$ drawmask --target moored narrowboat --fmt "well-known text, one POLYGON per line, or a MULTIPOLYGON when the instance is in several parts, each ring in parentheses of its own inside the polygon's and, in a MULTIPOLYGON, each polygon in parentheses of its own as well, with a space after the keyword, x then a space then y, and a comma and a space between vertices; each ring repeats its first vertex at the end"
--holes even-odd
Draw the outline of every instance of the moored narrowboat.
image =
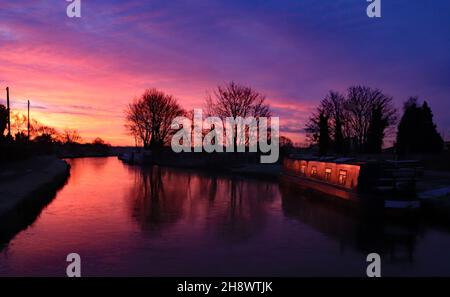
POLYGON ((416 196, 416 180, 421 170, 416 161, 360 161, 349 158, 308 158, 292 155, 283 160, 283 178, 303 188, 312 190, 330 196, 339 198, 348 201, 373 205, 379 205, 386 209, 417 209, 421 206, 416 196))

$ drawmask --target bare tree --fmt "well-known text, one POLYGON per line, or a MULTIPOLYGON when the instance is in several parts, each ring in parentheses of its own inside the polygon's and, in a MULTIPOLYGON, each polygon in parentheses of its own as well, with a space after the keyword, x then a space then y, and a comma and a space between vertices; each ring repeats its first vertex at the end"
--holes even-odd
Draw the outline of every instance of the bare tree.
POLYGON ((345 150, 344 145, 344 138, 349 137, 348 132, 348 122, 346 121, 347 111, 345 108, 346 101, 344 96, 337 92, 331 91, 324 100, 325 109, 328 110, 328 114, 330 121, 331 134, 334 140, 333 146, 335 153, 341 153, 345 150))
POLYGON ((364 150, 367 144, 372 117, 376 109, 381 113, 382 117, 380 120, 385 123, 383 130, 395 124, 397 120, 397 111, 393 105, 393 101, 392 97, 385 95, 381 90, 363 86, 352 86, 348 90, 346 105, 346 109, 348 113, 346 119, 349 125, 349 134, 355 138, 357 142, 359 150, 364 150))
POLYGON ((79 143, 82 139, 80 135, 78 130, 74 129, 65 129, 60 137, 61 137, 61 142, 65 143, 66 144, 70 144, 79 143))
POLYGON ((306 125, 307 136, 311 142, 318 142, 320 135, 320 117, 321 115, 328 119, 328 123, 329 129, 328 133, 333 139, 333 146, 336 152, 343 152, 343 139, 349 137, 348 132, 348 124, 346 120, 345 97, 339 93, 331 90, 320 103, 316 110, 310 118, 306 125))
POLYGON ((135 99, 133 103, 131 103, 127 106, 126 113, 126 122, 125 127, 129 132, 135 139, 136 145, 141 144, 146 148, 149 146, 149 142, 151 130, 144 102, 142 98, 140 99, 135 99))
MULTIPOLYGON (((266 103, 265 96, 250 87, 234 83, 236 82, 231 82, 223 86, 218 86, 214 92, 207 97, 206 101, 207 113, 211 116, 218 116, 223 120, 228 117, 235 118, 240 117, 244 118, 249 117, 253 117, 257 120, 261 117, 271 117, 270 106, 266 103)), ((235 147, 237 146, 237 128, 235 125, 233 139, 235 147)))
POLYGON ((173 97, 155 89, 147 89, 140 98, 135 99, 133 103, 129 104, 125 112, 126 114, 126 122, 125 126, 131 135, 140 140, 145 148, 150 148, 160 147, 168 143, 170 135, 174 132, 171 128, 171 123, 174 118, 185 114, 184 111, 173 97))
POLYGON ((214 91, 212 97, 210 94, 207 98, 207 110, 209 115, 218 116, 222 118, 231 117, 235 118, 238 117, 243 117, 252 116, 256 118, 261 117, 270 117, 271 114, 269 105, 265 103, 265 96, 250 87, 244 86, 231 82, 223 86, 218 86, 216 90, 214 91))
POLYGON ((397 112, 393 104, 392 97, 386 95, 380 90, 364 86, 353 86, 348 89, 347 97, 345 97, 336 92, 332 91, 321 101, 316 111, 310 118, 306 125, 306 131, 311 142, 318 142, 320 135, 320 115, 327 117, 330 130, 331 142, 332 140, 335 153, 341 153, 347 149, 344 144, 356 141, 356 146, 359 151, 370 150, 368 146, 374 145, 374 143, 382 143, 385 131, 391 132, 397 120, 397 112), (375 126, 378 133, 372 133, 375 126), (374 115, 380 115, 379 118, 374 119, 374 115), (382 139, 373 139, 374 137, 382 139))
POLYGON ((285 136, 280 136, 280 142, 279 140, 280 146, 281 147, 287 147, 292 148, 294 146, 292 140, 289 138, 285 136))
POLYGON ((30 138, 32 139, 36 139, 36 138, 45 136, 46 138, 50 138, 55 141, 61 138, 61 136, 58 131, 58 130, 52 127, 46 125, 40 122, 35 119, 32 119, 30 125, 30 138))

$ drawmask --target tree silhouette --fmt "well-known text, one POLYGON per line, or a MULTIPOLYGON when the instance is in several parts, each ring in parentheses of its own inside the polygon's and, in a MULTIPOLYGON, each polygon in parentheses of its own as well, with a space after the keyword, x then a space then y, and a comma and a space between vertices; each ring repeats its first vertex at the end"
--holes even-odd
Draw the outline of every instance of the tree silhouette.
POLYGON ((331 118, 332 123, 331 125, 333 133, 334 139, 333 146, 335 153, 343 153, 344 149, 343 122, 345 122, 345 97, 338 92, 330 91, 328 95, 324 100, 323 104, 328 113, 331 118))
POLYGON ((294 147, 294 145, 291 139, 285 136, 280 136, 279 142, 280 150, 280 156, 285 156, 289 154, 292 150, 294 147))
POLYGON ((74 129, 65 129, 62 134, 61 137, 61 142, 65 143, 66 144, 72 144, 79 143, 82 139, 80 135, 78 130, 74 129))
POLYGON ((32 140, 36 143, 40 144, 44 144, 49 145, 55 142, 55 139, 51 136, 53 135, 47 134, 42 134, 37 136, 32 140))
POLYGON ((384 136, 384 132, 388 125, 387 119, 383 117, 382 111, 380 107, 374 107, 372 111, 371 121, 370 121, 368 129, 367 143, 366 148, 366 152, 371 153, 380 153, 382 149, 383 142, 384 136))
POLYGON ((218 116, 222 118, 231 117, 235 118, 240 117, 244 118, 248 116, 259 117, 270 117, 271 114, 269 105, 265 103, 265 96, 250 87, 237 84, 235 82, 231 82, 223 86, 218 86, 215 92, 207 98, 207 110, 210 115, 218 116))
POLYGON ((293 148, 293 143, 291 139, 285 136, 280 136, 280 142, 279 140, 280 147, 293 148))
POLYGON ((155 89, 147 89, 140 98, 136 99, 133 103, 129 104, 126 110, 126 127, 131 134, 140 140, 144 147, 145 148, 156 148, 161 147, 169 141, 169 137, 173 131, 171 128, 171 123, 174 118, 185 114, 184 110, 179 105, 173 97, 155 89))
POLYGON ((322 112, 319 117, 319 149, 320 155, 324 155, 328 153, 330 145, 330 137, 329 133, 328 116, 323 112, 322 112))
POLYGON ((433 120, 433 114, 428 104, 425 100, 422 106, 423 124, 423 128, 424 132, 423 133, 422 150, 425 152, 430 152, 430 153, 442 151, 444 142, 440 134, 438 133, 436 125, 433 120))
POLYGON ((110 144, 106 143, 102 138, 98 137, 97 137, 92 141, 92 145, 97 146, 110 146, 110 144))
POLYGON ((351 135, 357 140, 358 150, 363 152, 367 147, 370 125, 372 122, 372 115, 377 114, 374 110, 378 109, 381 114, 381 119, 375 124, 384 124, 376 128, 381 130, 372 135, 374 136, 381 137, 381 139, 371 139, 372 143, 382 143, 385 129, 391 125, 395 124, 397 120, 397 112, 393 104, 393 98, 384 94, 381 90, 363 86, 352 86, 348 90, 346 105, 347 115, 347 119, 350 125, 351 135))
POLYGON ((433 121, 433 114, 426 101, 421 107, 418 104, 418 97, 411 97, 404 103, 404 113, 398 127, 396 147, 399 154, 416 153, 427 153, 440 152, 443 148, 443 139, 437 131, 436 126, 433 121))
POLYGON ((393 105, 392 98, 386 95, 378 89, 374 89, 364 86, 354 86, 349 88, 346 97, 334 91, 330 91, 327 95, 320 103, 316 111, 310 118, 306 125, 306 131, 311 142, 319 142, 320 138, 321 116, 328 118, 329 132, 327 137, 330 148, 332 147, 335 153, 343 153, 348 150, 351 141, 356 141, 357 150, 361 152, 380 152, 383 143, 383 139, 388 128, 393 126, 396 122, 396 110, 393 105))
POLYGON ((51 143, 57 142, 57 141, 62 139, 62 135, 55 128, 47 126, 43 124, 42 124, 36 120, 33 120, 30 128, 30 132, 33 140, 40 142, 51 143))
MULTIPOLYGON (((211 116, 217 116, 224 120, 228 117, 235 118, 240 117, 244 118, 249 117, 253 117, 257 120, 261 117, 271 117, 270 107, 267 103, 266 105, 265 96, 250 87, 234 83, 236 82, 231 82, 223 86, 218 86, 212 95, 208 96, 206 101, 207 109, 207 113, 211 116)), ((237 127, 235 124, 233 139, 234 147, 237 147, 237 127)))
POLYGON ((335 119, 334 134, 334 151, 339 154, 344 152, 344 141, 342 129, 342 120, 343 120, 340 116, 335 119))

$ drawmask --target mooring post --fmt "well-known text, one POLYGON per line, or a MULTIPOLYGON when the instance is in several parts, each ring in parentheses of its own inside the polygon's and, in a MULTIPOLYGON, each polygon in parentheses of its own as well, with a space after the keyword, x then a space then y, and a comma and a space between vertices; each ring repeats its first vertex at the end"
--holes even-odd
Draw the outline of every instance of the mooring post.
POLYGON ((7 120, 8 132, 8 136, 11 136, 11 132, 10 115, 10 109, 9 92, 9 87, 6 87, 7 97, 7 120))

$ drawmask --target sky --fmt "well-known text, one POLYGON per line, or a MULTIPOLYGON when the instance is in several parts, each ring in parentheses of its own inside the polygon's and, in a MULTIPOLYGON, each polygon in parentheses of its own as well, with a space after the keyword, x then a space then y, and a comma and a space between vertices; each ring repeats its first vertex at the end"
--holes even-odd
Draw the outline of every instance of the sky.
POLYGON ((24 111, 27 99, 31 101, 31 117, 58 129, 77 128, 86 142, 98 136, 115 145, 131 145, 135 142, 124 129, 124 108, 148 88, 157 88, 175 96, 185 109, 204 108, 205 97, 218 85, 233 81, 250 86, 265 94, 275 117, 280 116, 281 133, 298 142, 304 142, 303 130, 307 119, 322 98, 331 90, 343 92, 351 85, 362 84, 381 89, 393 98, 400 112, 404 101, 410 96, 417 96, 422 100, 428 101, 434 113, 439 132, 450 138, 450 0, 381 0, 381 18, 369 18, 366 13, 367 0, 184 0, 142 1, 81 0, 81 18, 70 18, 65 14, 68 3, 64 0, 0 0, 0 104, 5 102, 6 86, 10 87, 11 107, 13 111, 24 111))

